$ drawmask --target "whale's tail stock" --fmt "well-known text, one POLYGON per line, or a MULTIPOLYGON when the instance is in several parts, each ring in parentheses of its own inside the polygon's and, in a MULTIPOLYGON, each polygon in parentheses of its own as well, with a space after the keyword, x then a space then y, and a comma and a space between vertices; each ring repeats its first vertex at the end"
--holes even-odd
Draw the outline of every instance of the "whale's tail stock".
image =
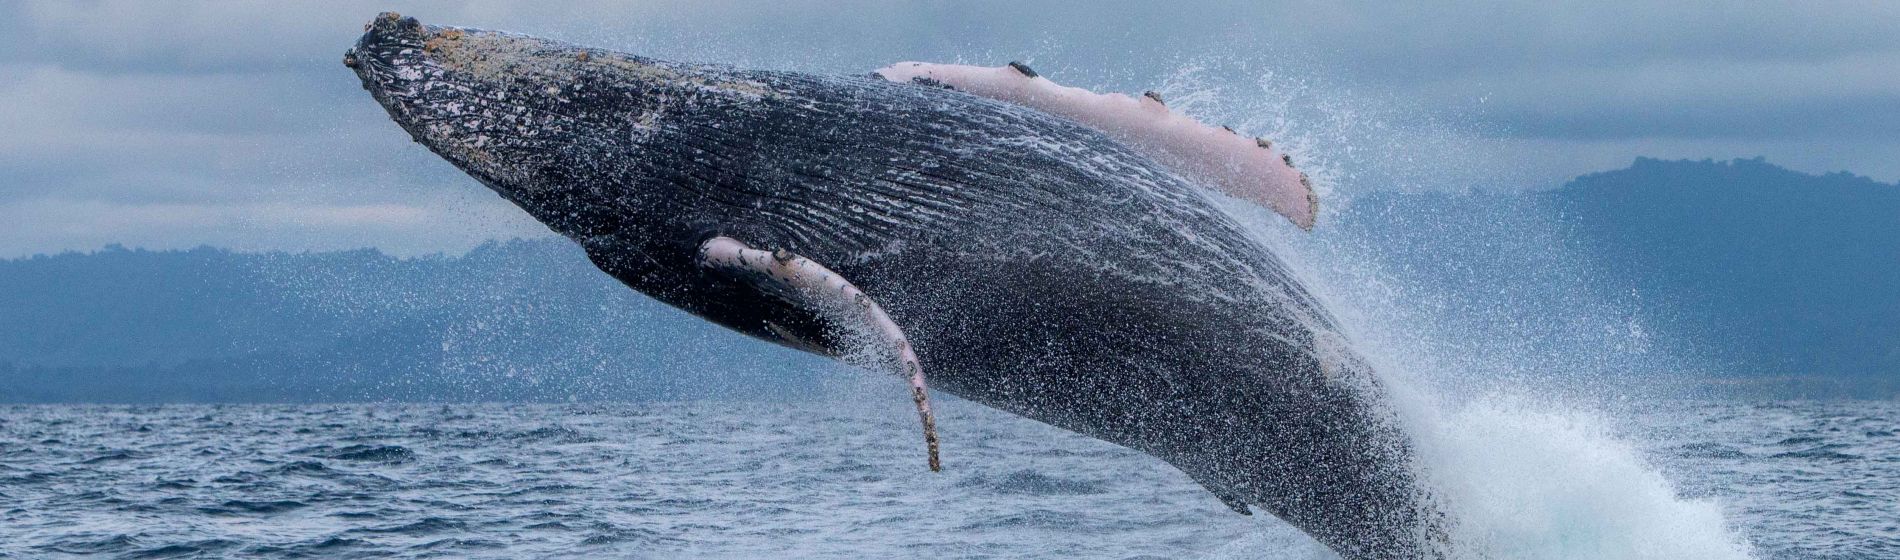
MULTIPOLYGON (((1432 490, 1418 460, 1417 447, 1394 406, 1389 390, 1370 367, 1336 339, 1316 344, 1315 354, 1324 381, 1301 396, 1305 401, 1299 409, 1261 411, 1258 424, 1236 437, 1242 447, 1233 453, 1237 469, 1227 480, 1230 495, 1237 490, 1285 521, 1326 542, 1346 558, 1389 559, 1434 559, 1452 557, 1451 526, 1440 497, 1432 490)), ((1201 475, 1197 480, 1222 477, 1201 475)))

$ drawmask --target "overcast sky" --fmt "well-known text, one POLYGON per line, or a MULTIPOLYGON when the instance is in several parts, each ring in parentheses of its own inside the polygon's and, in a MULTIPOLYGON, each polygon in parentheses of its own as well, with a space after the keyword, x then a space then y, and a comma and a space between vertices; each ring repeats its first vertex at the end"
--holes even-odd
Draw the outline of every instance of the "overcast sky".
POLYGON ((411 2, 0 2, 0 258, 111 244, 164 248, 209 244, 244 249, 316 249, 373 246, 403 254, 461 250, 490 237, 547 235, 547 231, 408 139, 363 92, 339 60, 367 19, 392 9, 431 23, 510 29, 661 57, 817 72, 864 72, 903 59, 995 64, 1022 59, 1059 82, 1120 91, 1162 90, 1176 106, 1251 133, 1287 139, 1340 196, 1371 190, 1552 187, 1579 173, 1620 168, 1637 156, 1722 159, 1759 156, 1805 172, 1848 171, 1892 182, 1900 172, 1900 1, 1749 3, 1530 0, 1446 8, 1439 2, 1089 2, 709 1, 436 4, 411 2))

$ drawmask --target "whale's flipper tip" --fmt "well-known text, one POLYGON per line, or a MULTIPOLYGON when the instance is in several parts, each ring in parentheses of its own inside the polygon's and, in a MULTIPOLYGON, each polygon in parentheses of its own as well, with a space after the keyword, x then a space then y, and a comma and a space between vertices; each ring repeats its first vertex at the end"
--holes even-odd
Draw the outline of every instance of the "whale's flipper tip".
POLYGON ((1253 515, 1247 503, 1231 495, 1216 494, 1216 497, 1225 505, 1233 511, 1242 515, 1249 516, 1253 515))
POLYGON ((934 414, 930 402, 920 361, 907 336, 878 303, 843 276, 817 262, 782 248, 762 251, 730 237, 718 236, 705 241, 698 247, 698 261, 701 266, 744 274, 794 298, 801 304, 841 326, 865 328, 873 341, 889 346, 895 371, 909 380, 914 405, 921 421, 926 446, 928 468, 933 472, 941 472, 940 449, 934 414))
POLYGON ((1242 515, 1253 516, 1247 502, 1239 496, 1232 492, 1191 471, 1183 469, 1184 473, 1210 493, 1231 510, 1242 515))

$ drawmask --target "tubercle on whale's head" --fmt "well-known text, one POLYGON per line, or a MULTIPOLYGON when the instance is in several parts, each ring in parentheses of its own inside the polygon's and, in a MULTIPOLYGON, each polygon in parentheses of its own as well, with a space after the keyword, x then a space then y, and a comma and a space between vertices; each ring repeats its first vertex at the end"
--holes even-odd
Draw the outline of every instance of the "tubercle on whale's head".
POLYGON ((677 103, 684 88, 703 88, 709 79, 689 66, 584 48, 561 42, 496 31, 430 25, 393 13, 383 13, 364 26, 364 34, 342 59, 389 114, 411 137, 518 204, 558 196, 561 188, 587 188, 586 182, 605 180, 600 174, 616 172, 603 162, 623 161, 627 151, 637 149, 644 130, 659 126, 669 104, 677 103))

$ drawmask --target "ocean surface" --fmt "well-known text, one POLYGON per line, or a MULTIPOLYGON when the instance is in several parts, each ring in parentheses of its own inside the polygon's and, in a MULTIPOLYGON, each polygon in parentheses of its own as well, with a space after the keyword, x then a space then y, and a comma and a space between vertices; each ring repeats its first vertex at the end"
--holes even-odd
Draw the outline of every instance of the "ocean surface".
MULTIPOLYGON (((108 557, 691 558, 1327 558, 1315 543, 1265 515, 1237 516, 1171 468, 1147 456, 948 398, 942 405, 944 473, 930 474, 906 401, 865 406, 863 394, 799 403, 713 402, 631 404, 0 406, 0 558, 108 557)), ((1666 401, 1618 415, 1607 441, 1628 441, 1643 470, 1668 482, 1671 499, 1714 510, 1760 559, 1900 559, 1900 402, 1720 402, 1666 401)), ((1618 509, 1644 507, 1620 496, 1619 475, 1570 475, 1535 466, 1538 484, 1583 484, 1587 500, 1535 488, 1512 494, 1512 477, 1478 473, 1476 479, 1505 488, 1506 519, 1555 519, 1551 526, 1492 530, 1493 535, 1564 533, 1538 546, 1504 543, 1523 557, 1680 557, 1661 548, 1617 548, 1604 528, 1642 515, 1618 509)), ((1587 464, 1621 444, 1588 443, 1556 465, 1587 464)), ((1515 461, 1508 446, 1496 446, 1461 463, 1487 466, 1515 461)))

